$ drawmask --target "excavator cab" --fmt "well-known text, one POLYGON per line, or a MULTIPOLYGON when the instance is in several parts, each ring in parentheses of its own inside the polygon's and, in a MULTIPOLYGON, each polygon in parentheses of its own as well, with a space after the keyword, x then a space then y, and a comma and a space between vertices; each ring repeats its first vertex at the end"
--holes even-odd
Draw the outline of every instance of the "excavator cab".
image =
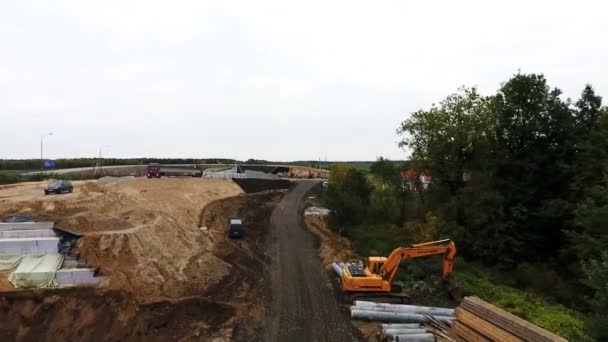
POLYGON ((386 262, 387 258, 385 257, 373 257, 373 256, 368 258, 368 269, 370 273, 376 275, 380 275, 385 262, 386 262))

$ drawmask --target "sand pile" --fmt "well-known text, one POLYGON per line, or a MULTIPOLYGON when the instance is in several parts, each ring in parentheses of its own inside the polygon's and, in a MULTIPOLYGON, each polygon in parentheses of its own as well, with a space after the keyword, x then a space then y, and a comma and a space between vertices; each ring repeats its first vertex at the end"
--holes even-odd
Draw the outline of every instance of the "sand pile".
POLYGON ((290 168, 288 173, 288 177, 293 178, 299 178, 303 179, 314 178, 320 178, 327 179, 329 176, 329 170, 312 168, 310 167, 295 166, 290 168))
POLYGON ((214 255, 214 244, 198 227, 200 212, 212 201, 241 194, 243 190, 230 180, 212 179, 167 178, 163 179, 139 179, 117 183, 101 184, 94 182, 75 182, 75 192, 67 195, 44 196, 42 189, 46 183, 30 183, 0 190, 0 216, 8 214, 30 214, 40 219, 55 221, 58 226, 84 235, 74 248, 91 265, 100 267, 102 274, 109 276, 102 286, 109 288, 118 288, 133 292, 140 302, 198 294, 218 282, 230 272, 230 266, 214 255))

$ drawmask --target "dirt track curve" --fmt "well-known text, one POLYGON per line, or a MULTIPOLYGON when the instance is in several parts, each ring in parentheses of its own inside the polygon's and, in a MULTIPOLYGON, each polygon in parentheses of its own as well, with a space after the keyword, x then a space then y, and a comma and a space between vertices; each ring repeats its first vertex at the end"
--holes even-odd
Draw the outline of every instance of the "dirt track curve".
POLYGON ((274 248, 272 251, 271 284, 272 299, 270 320, 266 333, 265 341, 342 341, 349 342, 356 341, 347 318, 341 313, 327 274, 324 270, 319 257, 317 244, 312 234, 303 227, 302 214, 305 195, 319 182, 313 181, 298 181, 296 186, 286 195, 275 209, 271 217, 271 236, 274 248))

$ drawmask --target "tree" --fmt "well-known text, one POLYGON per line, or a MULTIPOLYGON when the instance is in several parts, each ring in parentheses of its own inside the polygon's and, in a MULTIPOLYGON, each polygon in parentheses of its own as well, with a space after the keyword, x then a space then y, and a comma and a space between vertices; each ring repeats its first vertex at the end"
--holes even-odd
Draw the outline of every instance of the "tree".
POLYGON ((581 98, 576 103, 576 115, 575 119, 576 123, 576 134, 581 138, 585 138, 595 125, 599 116, 600 116, 602 104, 602 98, 596 95, 591 85, 587 85, 581 94, 581 98))
POLYGON ((413 113, 409 119, 404 121, 396 131, 402 138, 399 147, 411 150, 411 156, 415 165, 433 176, 433 182, 447 185, 453 195, 464 185, 462 177, 465 171, 478 168, 486 161, 491 149, 492 131, 493 126, 489 109, 489 103, 487 98, 480 96, 475 88, 461 88, 458 93, 450 95, 437 106, 433 105, 429 111, 421 110, 413 113))
POLYGON ((492 107, 496 120, 497 153, 500 157, 497 161, 494 186, 504 199, 504 215, 511 222, 505 222, 512 230, 511 236, 515 238, 521 247, 512 251, 516 261, 525 259, 530 260, 552 256, 564 241, 561 231, 572 216, 571 210, 566 200, 571 183, 574 176, 573 167, 574 156, 573 137, 575 130, 574 114, 569 103, 561 100, 561 91, 555 88, 551 89, 542 75, 517 74, 500 88, 497 94, 492 100, 492 107))
POLYGON ((349 169, 351 169, 350 165, 340 163, 338 164, 333 164, 330 168, 330 173, 328 181, 329 183, 334 185, 336 188, 341 189, 344 182, 344 180, 349 169))
POLYGON ((375 223, 396 223, 399 217, 400 211, 398 202, 394 191, 389 188, 377 188, 372 191, 370 198, 370 219, 375 223))
POLYGON ((369 204, 371 188, 364 174, 358 170, 347 166, 337 165, 331 168, 328 188, 325 194, 325 204, 331 211, 331 217, 334 224, 341 225, 355 225, 361 223, 366 216, 367 210, 369 204))
POLYGON ((608 245, 608 200, 608 112, 604 109, 599 115, 587 138, 580 144, 577 156, 577 176, 573 182, 572 190, 575 194, 574 203, 575 209, 573 223, 573 229, 565 232, 568 236, 570 241, 569 249, 581 260, 585 260, 598 257, 601 251, 605 250, 608 245))
POLYGON ((592 301, 592 305, 594 312, 589 321, 589 329, 597 341, 604 341, 608 340, 608 252, 604 251, 598 259, 594 259, 583 263, 583 269, 587 277, 588 284, 596 291, 592 301))
POLYGON ((391 161, 382 157, 378 157, 376 162, 373 163, 370 167, 370 172, 382 187, 389 187, 393 189, 396 189, 400 187, 401 180, 400 177, 400 171, 398 167, 391 161))

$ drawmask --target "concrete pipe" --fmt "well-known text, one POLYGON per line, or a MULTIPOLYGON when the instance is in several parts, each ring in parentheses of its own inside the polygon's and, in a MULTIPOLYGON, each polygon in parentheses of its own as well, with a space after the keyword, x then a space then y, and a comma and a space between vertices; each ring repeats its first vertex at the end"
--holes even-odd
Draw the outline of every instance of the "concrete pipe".
MULTIPOLYGON (((370 321, 401 323, 427 323, 428 319, 425 315, 413 313, 391 312, 382 311, 360 310, 362 309, 351 308, 351 318, 356 319, 370 321)), ((455 319, 451 316, 443 316, 433 315, 432 317, 437 320, 444 323, 449 323, 455 319)))
POLYGON ((332 270, 340 277, 342 277, 342 269, 338 264, 334 263, 332 263, 331 266, 332 270))
POLYGON ((421 325, 417 323, 388 323, 386 324, 381 324, 382 329, 417 329, 421 328, 421 325))
POLYGON ((454 309, 447 308, 431 307, 411 305, 381 303, 362 301, 356 301, 355 306, 357 309, 373 311, 383 311, 396 312, 413 313, 433 315, 446 316, 454 316, 454 309))
POLYGON ((434 342, 436 341, 435 336, 429 333, 424 334, 402 335, 400 335, 394 336, 396 342, 434 342))
POLYGON ((383 329, 382 332, 385 336, 386 335, 394 336, 399 335, 422 334, 427 333, 426 329, 419 328, 417 329, 383 329))

